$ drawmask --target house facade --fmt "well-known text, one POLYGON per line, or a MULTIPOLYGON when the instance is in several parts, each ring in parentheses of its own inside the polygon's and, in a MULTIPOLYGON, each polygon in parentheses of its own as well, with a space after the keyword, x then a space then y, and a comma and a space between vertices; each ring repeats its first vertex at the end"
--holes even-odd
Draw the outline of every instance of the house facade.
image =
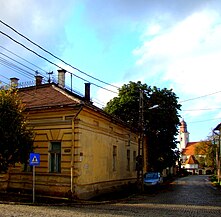
MULTIPOLYGON (((34 152, 40 154, 40 165, 35 167, 36 175, 36 193, 40 194, 83 199, 88 199, 101 193, 113 191, 136 182, 136 159, 138 152, 138 137, 137 133, 124 123, 114 117, 109 115, 99 108, 93 105, 90 100, 90 88, 87 83, 85 87, 85 97, 79 96, 69 91, 64 87, 65 75, 65 71, 59 70, 60 82, 56 83, 43 84, 40 76, 36 76, 36 85, 29 87, 19 89, 19 94, 26 108, 26 114, 29 125, 33 130, 35 135, 34 140, 34 152)), ((18 164, 9 170, 7 174, 0 174, 0 190, 32 191, 32 168, 28 165, 20 165, 18 164)))

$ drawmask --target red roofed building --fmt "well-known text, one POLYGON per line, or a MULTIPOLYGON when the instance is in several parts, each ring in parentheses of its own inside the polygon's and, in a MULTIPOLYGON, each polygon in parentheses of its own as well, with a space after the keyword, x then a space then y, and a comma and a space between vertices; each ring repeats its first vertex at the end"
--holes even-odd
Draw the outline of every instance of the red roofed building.
POLYGON ((180 126, 179 136, 180 140, 179 150, 181 154, 181 167, 185 169, 192 174, 205 174, 212 170, 210 169, 212 168, 206 168, 205 165, 200 164, 199 160, 201 159, 203 162, 203 158, 204 160, 206 156, 205 150, 200 149, 199 147, 202 146, 203 143, 205 143, 204 141, 194 142, 189 142, 189 133, 187 130, 187 125, 185 121, 183 120, 182 119, 180 126))
MULTIPOLYGON (((35 189, 37 194, 87 199, 102 193, 119 189, 136 182, 137 178, 136 163, 136 158, 138 154, 138 133, 127 124, 116 118, 108 114, 101 109, 93 105, 90 99, 90 88, 89 83, 85 84, 85 96, 74 93, 65 87, 65 70, 58 70, 58 83, 42 83, 42 76, 36 75, 36 84, 28 87, 23 87, 18 89, 18 93, 25 107, 25 113, 29 126, 34 130, 34 152, 40 155, 40 161, 35 171, 35 189)), ((9 169, 8 173, 4 174, 0 174, 0 190, 7 191, 31 192, 32 188, 33 175, 28 161, 26 165, 17 164, 9 169)), ((11 84, 18 87, 18 78, 11 78, 11 84)))

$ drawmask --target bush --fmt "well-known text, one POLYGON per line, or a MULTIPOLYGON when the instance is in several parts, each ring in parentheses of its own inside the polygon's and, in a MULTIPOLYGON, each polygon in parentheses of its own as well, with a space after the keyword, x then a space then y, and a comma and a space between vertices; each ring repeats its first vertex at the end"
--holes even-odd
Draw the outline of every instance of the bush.
POLYGON ((218 175, 213 175, 210 177, 210 181, 213 182, 217 182, 218 181, 217 176, 218 175))

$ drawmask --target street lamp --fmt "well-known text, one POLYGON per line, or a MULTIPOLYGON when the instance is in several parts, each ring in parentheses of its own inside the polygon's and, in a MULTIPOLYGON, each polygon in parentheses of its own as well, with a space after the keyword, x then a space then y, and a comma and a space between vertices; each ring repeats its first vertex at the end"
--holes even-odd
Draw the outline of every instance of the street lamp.
POLYGON ((159 105, 155 105, 150 107, 147 109, 151 110, 159 107, 159 105))
MULTIPOLYGON (((144 189, 143 180, 143 176, 144 158, 144 113, 143 108, 144 110, 143 101, 143 91, 141 90, 140 89, 139 107, 139 130, 138 147, 138 155, 136 159, 137 163, 137 184, 138 190, 142 192, 144 189)), ((159 107, 159 105, 155 105, 148 108, 149 110, 154 109, 159 107)))

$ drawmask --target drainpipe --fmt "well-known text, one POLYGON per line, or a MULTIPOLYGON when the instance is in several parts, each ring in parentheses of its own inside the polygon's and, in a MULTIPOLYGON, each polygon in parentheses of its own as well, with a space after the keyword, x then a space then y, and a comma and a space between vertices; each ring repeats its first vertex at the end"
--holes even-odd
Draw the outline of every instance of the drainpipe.
POLYGON ((73 196, 73 174, 74 170, 73 172, 74 162, 74 146, 75 136, 75 132, 74 127, 75 129, 75 123, 76 119, 83 108, 82 104, 80 108, 74 116, 72 120, 72 140, 71 155, 71 192, 73 196))

